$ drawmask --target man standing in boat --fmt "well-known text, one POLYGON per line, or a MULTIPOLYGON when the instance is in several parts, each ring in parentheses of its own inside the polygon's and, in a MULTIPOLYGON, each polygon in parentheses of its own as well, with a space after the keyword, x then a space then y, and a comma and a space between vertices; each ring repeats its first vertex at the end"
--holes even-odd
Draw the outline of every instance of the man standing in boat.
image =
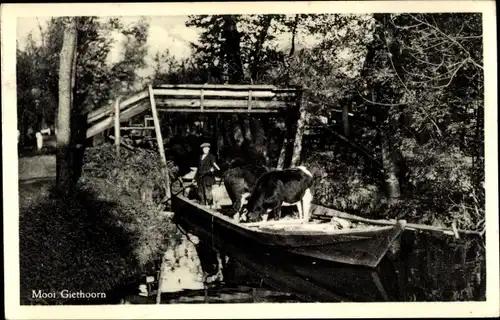
POLYGON ((200 146, 203 152, 200 158, 198 169, 194 178, 198 186, 199 197, 202 204, 211 206, 213 204, 212 187, 215 183, 215 179, 214 174, 215 169, 220 170, 218 166, 215 161, 215 156, 210 153, 210 143, 204 143, 200 146))

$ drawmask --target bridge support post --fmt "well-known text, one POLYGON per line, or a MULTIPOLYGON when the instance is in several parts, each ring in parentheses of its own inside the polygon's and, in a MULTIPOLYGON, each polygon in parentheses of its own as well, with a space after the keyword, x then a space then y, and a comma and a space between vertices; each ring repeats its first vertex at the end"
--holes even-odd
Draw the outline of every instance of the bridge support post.
POLYGON ((120 105, 121 97, 118 97, 116 101, 115 100, 114 111, 114 126, 115 140, 116 156, 119 157, 120 155, 121 131, 120 133, 120 105))
POLYGON ((166 197, 171 198, 170 185, 170 179, 166 159, 163 142, 160 123, 156 106, 156 102, 154 96, 152 85, 148 85, 148 89, 151 107, 152 114, 155 128, 156 138, 161 159, 161 160, 165 167, 166 172, 165 176, 167 189, 166 192, 166 197))

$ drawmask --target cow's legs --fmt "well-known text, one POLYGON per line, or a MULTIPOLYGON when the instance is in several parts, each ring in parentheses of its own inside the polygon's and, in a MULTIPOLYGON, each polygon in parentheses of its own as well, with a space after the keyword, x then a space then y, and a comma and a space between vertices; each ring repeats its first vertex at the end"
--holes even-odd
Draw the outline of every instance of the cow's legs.
POLYGON ((302 199, 301 202, 300 200, 298 204, 297 202, 298 215, 299 219, 303 219, 303 212, 302 199))
POLYGON ((272 212, 272 218, 275 220, 280 220, 281 218, 281 210, 282 206, 283 205, 279 204, 278 205, 271 209, 270 210, 271 214, 272 212))
POLYGON ((282 204, 279 204, 277 208, 275 208, 275 220, 280 220, 281 218, 281 214, 282 204))
POLYGON ((262 221, 268 221, 269 215, 270 214, 266 213, 262 215, 262 221))
POLYGON ((230 213, 236 221, 240 221, 240 212, 242 204, 241 203, 241 198, 239 197, 238 186, 230 183, 228 183, 225 181, 224 185, 225 185, 228 195, 232 203, 231 209, 231 213, 230 213))
POLYGON ((306 189, 305 193, 301 201, 302 207, 302 217, 304 222, 309 222, 310 218, 310 213, 312 198, 312 194, 309 188, 307 189, 306 189))
POLYGON ((240 214, 240 210, 242 205, 241 202, 241 198, 237 197, 236 198, 233 204, 232 209, 233 218, 238 221, 239 221, 240 214))

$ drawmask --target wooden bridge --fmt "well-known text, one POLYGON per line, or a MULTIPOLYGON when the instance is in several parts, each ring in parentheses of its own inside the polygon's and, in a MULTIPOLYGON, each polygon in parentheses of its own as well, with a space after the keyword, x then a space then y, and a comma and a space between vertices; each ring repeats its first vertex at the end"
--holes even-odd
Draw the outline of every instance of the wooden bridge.
POLYGON ((125 100, 117 99, 113 106, 106 106, 88 113, 88 121, 87 138, 92 137, 114 126, 114 137, 117 153, 119 155, 121 145, 120 128, 121 123, 150 110, 153 118, 154 126, 144 127, 136 129, 154 129, 159 151, 162 161, 166 163, 163 142, 158 112, 166 112, 197 113, 269 114, 280 114, 285 116, 287 129, 285 142, 282 148, 282 154, 292 154, 288 162, 292 163, 298 161, 298 156, 286 151, 292 148, 300 155, 302 137, 304 130, 304 121, 297 121, 306 114, 302 100, 303 95, 301 88, 280 88, 270 85, 240 85, 182 84, 180 85, 162 85, 154 87, 149 85, 147 90, 140 92, 125 100))
POLYGON ((209 85, 185 84, 183 85, 163 85, 156 87, 149 86, 147 90, 140 92, 125 100, 117 102, 118 106, 101 108, 91 112, 88 116, 89 127, 87 131, 88 138, 115 126, 117 122, 115 118, 118 113, 120 123, 147 111, 151 110, 154 118, 156 112, 239 113, 278 113, 286 110, 299 108, 301 90, 297 88, 289 88, 283 89, 268 85, 209 85))

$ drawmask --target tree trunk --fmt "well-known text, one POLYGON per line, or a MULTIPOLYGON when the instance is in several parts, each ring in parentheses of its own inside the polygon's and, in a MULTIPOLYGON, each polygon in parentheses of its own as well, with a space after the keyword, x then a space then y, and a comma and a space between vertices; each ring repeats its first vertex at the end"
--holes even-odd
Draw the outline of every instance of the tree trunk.
POLYGON ((238 84, 242 82, 243 78, 243 69, 241 60, 240 49, 240 40, 241 36, 237 29, 236 21, 236 17, 232 15, 223 15, 224 22, 222 34, 225 40, 223 52, 226 56, 226 62, 228 66, 228 80, 230 84, 238 84))
POLYGON ((271 167, 274 163, 273 152, 273 137, 272 133, 271 120, 269 116, 265 116, 262 121, 263 121, 263 129, 265 137, 266 144, 267 150, 267 158, 268 156, 270 162, 268 163, 271 167))
POLYGON ((236 142, 233 130, 232 129, 232 123, 231 118, 224 118, 223 121, 224 128, 225 146, 230 147, 234 147, 236 144, 236 142))
POLYGON ((72 88, 74 73, 74 63, 77 41, 76 18, 70 18, 70 21, 65 28, 63 38, 63 44, 60 55, 59 84, 59 105, 57 119, 57 151, 56 174, 56 183, 59 191, 66 195, 74 190, 72 167, 73 165, 71 125, 73 98, 72 88))
POLYGON ((251 77, 252 83, 256 83, 258 79, 258 75, 260 70, 260 63, 261 51, 271 23, 273 18, 273 15, 264 15, 262 18, 262 29, 259 35, 253 54, 254 59, 251 66, 251 77))
POLYGON ((248 117, 240 114, 239 116, 238 114, 239 120, 239 121, 243 137, 244 140, 252 141, 253 143, 253 138, 250 126, 248 117))
POLYGON ((244 139, 244 134, 241 127, 240 122, 238 118, 238 115, 233 115, 231 120, 231 124, 233 136, 233 139, 236 145, 238 145, 238 146, 242 144, 244 139))
POLYGON ((349 137, 349 107, 347 103, 344 103, 342 109, 342 122, 344 134, 345 137, 349 137))
POLYGON ((215 124, 215 128, 214 133, 215 135, 214 140, 216 144, 216 152, 218 157, 220 157, 220 152, 222 149, 224 145, 224 136, 221 132, 223 131, 223 128, 221 128, 221 120, 220 115, 216 114, 214 118, 215 124))
POLYGON ((302 140, 305 129, 305 126, 307 122, 308 114, 306 111, 306 107, 307 103, 304 99, 302 99, 299 110, 300 114, 297 123, 294 142, 290 166, 293 167, 300 165, 300 158, 302 150, 302 140))
POLYGON ((291 48, 289 54, 289 56, 292 56, 294 54, 295 50, 295 42, 296 32, 299 20, 299 15, 298 13, 295 17, 295 18, 292 31, 291 48))
MULTIPOLYGON (((83 49, 78 47, 78 32, 77 34, 74 55, 72 63, 71 86, 71 100, 73 104, 71 111, 72 116, 71 123, 71 135, 72 157, 72 183, 75 187, 81 175, 83 166, 83 161, 87 139, 86 135, 88 127, 86 109, 84 105, 84 101, 82 97, 77 98, 76 91, 77 66, 78 58, 78 51, 86 52, 88 45, 83 49)), ((77 29, 78 27, 79 19, 75 17, 77 29)))
POLYGON ((288 143, 286 135, 286 133, 285 133, 280 151, 280 152, 277 165, 277 169, 281 170, 282 169, 284 168, 285 162, 286 152, 288 143))
MULTIPOLYGON (((390 107, 376 106, 371 105, 369 110, 373 113, 378 124, 382 162, 384 173, 384 181, 388 197, 392 199, 399 198, 401 194, 396 165, 392 156, 391 144, 388 135, 396 129, 388 123, 389 118, 391 111, 390 107)), ((371 70, 383 67, 384 63, 378 60, 377 56, 377 52, 384 52, 388 49, 391 51, 394 64, 397 72, 399 72, 400 66, 398 49, 386 42, 387 39, 386 32, 390 33, 391 27, 388 21, 388 15, 384 14, 374 14, 374 18, 376 25, 373 40, 368 46, 366 56, 360 77, 370 79, 369 74, 371 70)), ((388 86, 375 80, 375 81, 367 83, 369 89, 372 93, 371 102, 377 102, 377 99, 384 95, 393 97, 397 100, 404 98, 401 94, 396 92, 388 86)), ((343 109, 343 118, 346 112, 343 109)))
POLYGON ((401 194, 399 180, 397 172, 397 168, 393 158, 391 155, 392 154, 390 144, 386 135, 384 132, 381 132, 381 145, 382 162, 384 170, 384 179, 387 191, 387 195, 390 199, 394 199, 399 198, 401 194))

